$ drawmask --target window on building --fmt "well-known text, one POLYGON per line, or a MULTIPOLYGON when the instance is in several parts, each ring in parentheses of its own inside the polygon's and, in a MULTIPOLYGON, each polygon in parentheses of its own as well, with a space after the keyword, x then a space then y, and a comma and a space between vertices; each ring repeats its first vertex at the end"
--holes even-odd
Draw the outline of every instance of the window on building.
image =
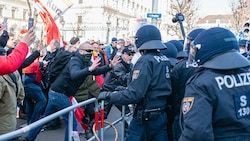
POLYGON ((78 16, 78 23, 82 23, 82 16, 78 16))
POLYGON ((83 2, 83 0, 78 0, 79 4, 82 4, 83 2))
POLYGON ((26 18, 27 12, 28 11, 24 9, 23 12, 23 20, 27 19, 26 18))
POLYGON ((13 7, 12 10, 12 18, 15 18, 15 13, 17 8, 13 7))

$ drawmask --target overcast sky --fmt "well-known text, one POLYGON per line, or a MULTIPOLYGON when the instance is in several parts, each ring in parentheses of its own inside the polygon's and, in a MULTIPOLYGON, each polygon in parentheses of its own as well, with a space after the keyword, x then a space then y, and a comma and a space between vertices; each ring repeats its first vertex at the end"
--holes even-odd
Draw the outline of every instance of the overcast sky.
POLYGON ((212 15, 225 14, 230 14, 231 12, 229 5, 229 0, 197 0, 199 1, 200 9, 199 7, 200 16, 212 15))

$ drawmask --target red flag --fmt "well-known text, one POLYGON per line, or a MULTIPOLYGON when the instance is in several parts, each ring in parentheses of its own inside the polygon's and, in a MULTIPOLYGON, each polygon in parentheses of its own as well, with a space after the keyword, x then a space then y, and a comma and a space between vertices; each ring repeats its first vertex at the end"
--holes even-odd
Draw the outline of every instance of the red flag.
POLYGON ((37 8, 39 12, 39 14, 41 17, 46 26, 47 42, 48 45, 52 39, 56 39, 56 40, 60 41, 60 37, 61 38, 59 30, 54 20, 51 15, 43 4, 38 0, 34 0, 34 1, 37 6, 37 8))
MULTIPOLYGON (((84 121, 82 120, 85 116, 84 112, 82 110, 79 106, 78 108, 74 109, 74 113, 77 120, 77 129, 79 133, 84 133, 84 131, 88 129, 88 125, 82 122, 84 121)), ((72 105, 74 105, 78 104, 78 103, 75 98, 74 96, 70 96, 69 98, 72 105)))

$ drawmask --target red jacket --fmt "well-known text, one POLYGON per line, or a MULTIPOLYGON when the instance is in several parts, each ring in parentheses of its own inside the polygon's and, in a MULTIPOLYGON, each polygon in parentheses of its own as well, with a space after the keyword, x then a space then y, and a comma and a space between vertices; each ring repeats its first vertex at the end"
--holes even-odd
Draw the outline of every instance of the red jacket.
POLYGON ((40 63, 38 61, 34 61, 34 62, 25 68, 23 69, 23 73, 26 74, 35 74, 35 81, 39 83, 41 82, 42 78, 42 74, 40 68, 40 63))
POLYGON ((24 61, 28 52, 28 48, 27 44, 26 44, 22 42, 20 42, 15 48, 11 54, 7 56, 0 56, 0 75, 10 74, 11 73, 17 70, 21 65, 24 61))

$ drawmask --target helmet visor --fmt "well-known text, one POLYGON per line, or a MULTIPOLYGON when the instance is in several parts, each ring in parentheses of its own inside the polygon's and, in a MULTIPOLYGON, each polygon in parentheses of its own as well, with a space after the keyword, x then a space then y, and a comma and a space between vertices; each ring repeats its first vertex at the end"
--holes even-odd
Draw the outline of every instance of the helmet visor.
POLYGON ((191 40, 187 38, 185 38, 183 47, 183 51, 189 52, 190 48, 189 50, 190 47, 190 44, 191 40))
POLYGON ((198 46, 195 46, 193 40, 190 44, 189 50, 189 54, 186 66, 189 67, 198 67, 198 64, 195 59, 196 54, 198 49, 199 49, 198 46))

